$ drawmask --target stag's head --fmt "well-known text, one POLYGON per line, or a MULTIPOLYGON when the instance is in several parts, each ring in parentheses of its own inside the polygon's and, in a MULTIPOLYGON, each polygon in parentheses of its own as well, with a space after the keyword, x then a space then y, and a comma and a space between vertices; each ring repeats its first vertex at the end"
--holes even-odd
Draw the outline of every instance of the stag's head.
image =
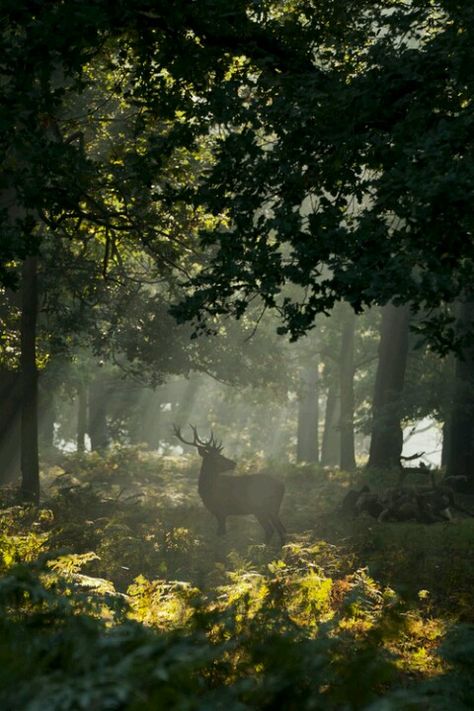
POLYGON ((205 441, 199 437, 196 427, 190 425, 193 435, 193 441, 185 440, 181 433, 181 429, 177 426, 173 424, 174 434, 182 443, 195 447, 205 463, 213 469, 217 473, 232 470, 236 467, 236 462, 226 457, 222 453, 223 445, 215 439, 214 435, 211 431, 211 436, 209 440, 205 441))

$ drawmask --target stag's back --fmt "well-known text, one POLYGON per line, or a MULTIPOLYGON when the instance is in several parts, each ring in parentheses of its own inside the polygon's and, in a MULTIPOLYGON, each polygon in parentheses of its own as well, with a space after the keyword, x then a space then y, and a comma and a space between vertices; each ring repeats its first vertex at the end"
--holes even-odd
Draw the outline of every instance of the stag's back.
POLYGON ((266 474, 255 474, 244 476, 232 476, 218 475, 207 490, 200 493, 204 504, 214 513, 225 515, 252 514, 277 514, 279 510, 285 489, 284 484, 278 480, 266 474))

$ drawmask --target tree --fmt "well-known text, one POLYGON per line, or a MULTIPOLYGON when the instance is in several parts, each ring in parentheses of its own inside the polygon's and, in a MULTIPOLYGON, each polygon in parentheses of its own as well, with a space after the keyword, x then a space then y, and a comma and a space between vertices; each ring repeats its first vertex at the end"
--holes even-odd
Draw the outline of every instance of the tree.
POLYGON ((318 463, 319 459, 319 390, 318 386, 319 382, 318 363, 314 362, 311 366, 307 366, 301 371, 298 399, 297 442, 297 449, 296 458, 298 462, 318 463))
POLYGON ((474 188, 472 172, 472 77, 473 43, 466 40, 474 33, 474 16, 467 4, 420 1, 402 5, 381 3, 335 4, 330 16, 302 2, 296 12, 261 21, 261 30, 283 35, 288 52, 277 68, 270 54, 267 69, 249 51, 234 73, 220 73, 202 95, 195 123, 207 134, 210 120, 222 132, 214 154, 215 160, 192 199, 227 218, 227 228, 204 232, 201 239, 210 259, 204 269, 189 282, 190 294, 176 309, 178 317, 195 319, 197 328, 209 326, 209 317, 221 312, 240 316, 256 293, 268 307, 279 310, 283 323, 280 329, 296 338, 312 327, 316 313, 327 312, 337 300, 346 300, 359 312, 366 304, 407 303, 424 314, 420 328, 442 352, 452 348, 452 318, 442 305, 453 302, 473 276, 471 200, 474 188), (287 295, 287 285, 297 285, 301 298, 287 295), (352 13, 351 22, 343 25, 347 12, 352 13))
MULTIPOLYGON (((450 415, 445 431, 449 444, 447 448, 446 465, 448 475, 467 477, 467 482, 464 487, 472 490, 474 481, 474 352, 472 346, 464 349, 456 358, 454 384, 454 388, 450 415)), ((471 332, 474 320, 474 304, 469 298, 465 298, 458 307, 459 330, 471 332)))
POLYGON ((399 307, 389 304, 383 310, 379 349, 379 356, 373 401, 373 412, 372 433, 368 466, 372 468, 392 468, 400 465, 400 458, 403 446, 403 435, 401 422, 402 414, 401 408, 403 387, 408 353, 409 313, 408 307, 399 307))
MULTIPOLYGON (((32 9, 27 1, 8 8, 0 36, 3 100, 0 121, 0 152, 3 160, 0 175, 0 214, 3 222, 2 263, 0 267, 0 283, 16 287, 23 262, 23 295, 21 352, 22 392, 22 452, 23 492, 26 498, 38 499, 37 394, 36 334, 37 270, 49 314, 53 313, 64 343, 55 343, 51 351, 57 351, 74 335, 88 331, 89 342, 101 343, 104 320, 111 331, 120 326, 119 308, 113 297, 128 302, 137 268, 126 273, 132 263, 147 267, 149 280, 169 279, 179 252, 182 269, 188 256, 181 248, 200 219, 183 204, 167 212, 159 181, 176 180, 183 169, 190 181, 189 155, 167 161, 161 155, 159 166, 149 143, 168 131, 169 125, 141 117, 138 105, 123 102, 128 74, 113 63, 119 53, 114 37, 124 37, 134 29, 123 24, 125 9, 117 7, 116 13, 104 3, 88 2, 82 4, 53 2, 32 9), (89 304, 99 293, 102 298, 101 314, 89 304), (117 280, 113 287, 97 279, 111 274, 117 280), (98 107, 109 114, 97 118, 98 107), (57 32, 58 23, 63 25, 61 34, 57 32), (82 283, 85 292, 77 297, 82 283)), ((97 398, 90 399, 94 433, 101 429, 100 446, 105 443, 103 401, 96 407, 97 398)), ((137 290, 144 301, 142 284, 137 290)), ((192 158, 198 164, 196 150, 192 158)))
POLYGON ((357 317, 348 304, 340 304, 333 309, 329 318, 320 318, 317 323, 322 366, 321 379, 321 392, 325 394, 325 418, 321 452, 321 463, 325 466, 339 465, 350 472, 355 466, 356 435, 358 435, 359 456, 363 455, 361 435, 370 433, 368 412, 373 394, 373 385, 375 376, 374 365, 377 359, 377 349, 379 337, 379 319, 378 310, 372 309, 357 317))
POLYGON ((340 462, 340 454, 341 450, 340 441, 340 430, 339 426, 340 420, 340 403, 339 382, 333 377, 331 377, 327 391, 324 425, 321 449, 321 464, 324 466, 338 466, 340 462))
POLYGON ((22 307, 21 330, 21 381, 22 395, 21 418, 21 455, 22 489, 23 498, 37 504, 39 500, 40 487, 39 482, 38 445, 38 423, 37 419, 38 403, 38 377, 36 363, 36 327, 38 303, 37 280, 37 258, 31 255, 23 262, 22 277, 22 307))
POLYGON ((352 471, 356 468, 355 455, 354 426, 354 380, 355 364, 354 357, 356 317, 351 308, 345 310, 343 317, 341 344, 340 367, 340 465, 343 470, 352 471))

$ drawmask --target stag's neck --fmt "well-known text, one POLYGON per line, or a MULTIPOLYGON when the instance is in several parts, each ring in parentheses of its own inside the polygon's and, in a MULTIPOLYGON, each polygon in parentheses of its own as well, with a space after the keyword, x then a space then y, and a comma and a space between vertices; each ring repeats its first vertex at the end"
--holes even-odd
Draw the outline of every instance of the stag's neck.
POLYGON ((213 491, 216 482, 220 476, 215 470, 212 466, 210 467, 203 462, 200 472, 198 484, 198 491, 200 495, 203 500, 207 496, 213 491))

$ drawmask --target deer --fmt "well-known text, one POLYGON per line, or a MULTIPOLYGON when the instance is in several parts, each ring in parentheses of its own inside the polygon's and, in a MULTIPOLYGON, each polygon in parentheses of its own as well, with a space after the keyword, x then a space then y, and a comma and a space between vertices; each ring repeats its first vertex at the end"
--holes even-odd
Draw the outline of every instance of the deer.
POLYGON ((282 546, 285 541, 285 529, 279 517, 279 511, 285 489, 284 484, 268 474, 256 474, 240 476, 224 476, 222 472, 233 471, 236 466, 236 462, 222 455, 223 445, 216 440, 212 431, 209 439, 205 441, 200 438, 196 427, 190 425, 193 432, 193 440, 189 441, 182 436, 180 428, 174 425, 174 434, 182 443, 196 448, 202 460, 198 483, 198 493, 204 505, 217 519, 217 534, 221 536, 226 535, 226 520, 229 515, 254 515, 265 532, 265 544, 269 543, 276 530, 282 546))

